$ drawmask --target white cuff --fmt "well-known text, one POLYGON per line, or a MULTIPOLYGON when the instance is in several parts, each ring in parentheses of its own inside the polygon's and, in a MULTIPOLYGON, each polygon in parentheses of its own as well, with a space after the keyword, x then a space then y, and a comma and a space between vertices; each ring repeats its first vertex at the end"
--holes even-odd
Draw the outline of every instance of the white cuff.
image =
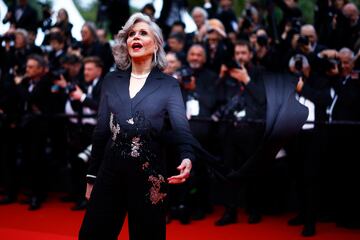
POLYGON ((83 93, 80 99, 80 102, 84 102, 85 98, 86 100, 86 95, 87 94, 83 93))

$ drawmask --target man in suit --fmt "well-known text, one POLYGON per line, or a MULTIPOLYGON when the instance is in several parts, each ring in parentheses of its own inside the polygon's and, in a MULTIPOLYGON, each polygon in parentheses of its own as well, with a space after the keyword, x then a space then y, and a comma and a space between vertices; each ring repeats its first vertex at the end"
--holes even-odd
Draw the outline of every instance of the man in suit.
MULTIPOLYGON (((236 170, 241 168, 255 152, 260 143, 264 133, 264 124, 250 121, 264 120, 266 111, 266 100, 264 84, 261 69, 251 65, 252 53, 249 43, 244 41, 240 41, 235 44, 234 57, 236 62, 233 64, 226 62, 221 68, 220 76, 222 77, 218 87, 219 103, 225 104, 213 115, 214 119, 224 118, 233 121, 225 127, 224 139, 225 139, 223 147, 225 165, 230 169, 236 170)), ((249 214, 248 221, 251 224, 261 222, 261 217, 259 207, 259 202, 260 198, 259 193, 259 175, 246 178, 244 186, 246 190, 245 195, 246 208, 249 214)), ((225 211, 222 217, 214 225, 221 226, 237 222, 237 195, 239 187, 231 184, 225 184, 225 211)))
MULTIPOLYGON (((358 186, 359 180, 358 174, 359 162, 357 158, 358 154, 358 143, 352 139, 357 139, 359 135, 359 125, 353 125, 341 124, 339 125, 332 125, 330 131, 330 149, 333 160, 336 164, 336 169, 334 169, 334 175, 339 176, 335 181, 335 187, 337 204, 336 209, 336 220, 338 225, 351 228, 360 227, 359 215, 360 215, 359 199, 355 193, 354 189, 358 186)), ((341 76, 333 82, 332 102, 328 111, 330 121, 360 121, 360 116, 359 106, 360 102, 360 92, 359 75, 353 70, 354 64, 354 54, 349 48, 343 48, 336 54, 339 58, 341 66, 341 76)))
POLYGON ((38 17, 36 11, 28 4, 28 0, 18 0, 17 3, 10 7, 4 18, 3 23, 5 23, 9 22, 17 28, 23 28, 23 29, 36 31, 38 27, 38 17))
POLYGON ((86 149, 91 143, 91 137, 96 123, 96 119, 93 115, 97 114, 98 105, 99 105, 103 65, 102 61, 96 57, 88 57, 83 60, 84 72, 84 84, 77 84, 72 88, 70 88, 69 97, 68 101, 66 102, 65 111, 68 114, 78 114, 80 117, 70 117, 68 124, 69 152, 70 156, 71 173, 74 198, 76 198, 76 203, 72 208, 72 210, 83 210, 86 206, 85 194, 84 192, 86 183, 85 174, 87 167, 87 160, 79 159, 78 154, 86 149))
POLYGON ((26 67, 26 77, 22 78, 18 81, 14 80, 17 84, 17 90, 21 103, 22 118, 19 123, 23 149, 24 164, 31 192, 29 202, 29 210, 36 210, 40 208, 46 196, 46 177, 47 171, 45 157, 45 149, 48 131, 48 120, 46 117, 50 110, 50 93, 51 83, 47 77, 47 63, 43 57, 39 55, 30 55, 27 60, 26 67))
MULTIPOLYGON (((203 147, 209 151, 214 148, 210 145, 213 137, 213 125, 208 122, 201 121, 201 118, 209 118, 214 110, 216 98, 214 97, 216 93, 215 88, 217 79, 217 75, 210 69, 205 66, 207 59, 205 48, 199 44, 193 44, 190 48, 187 54, 187 61, 191 74, 189 78, 184 77, 179 81, 182 88, 182 92, 186 107, 187 117, 194 120, 190 122, 190 127, 193 134, 199 141, 203 147)), ((190 182, 190 188, 197 190, 195 194, 192 194, 190 203, 193 210, 192 219, 196 220, 204 218, 206 214, 212 211, 211 201, 209 193, 209 178, 206 166, 199 161, 193 165, 194 178, 190 182)))

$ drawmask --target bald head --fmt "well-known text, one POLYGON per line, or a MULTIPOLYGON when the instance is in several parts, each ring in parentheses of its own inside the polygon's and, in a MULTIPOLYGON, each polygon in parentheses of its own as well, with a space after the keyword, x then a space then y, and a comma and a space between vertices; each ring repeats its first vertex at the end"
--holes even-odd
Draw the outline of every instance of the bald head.
POLYGON ((354 52, 351 50, 347 48, 342 48, 339 52, 338 56, 341 63, 342 69, 342 74, 343 76, 347 76, 350 75, 353 69, 354 65, 354 52))
POLYGON ((344 6, 342 11, 345 16, 349 19, 350 19, 352 25, 356 24, 358 20, 359 16, 359 11, 357 7, 354 3, 349 3, 344 6))
POLYGON ((187 61, 192 69, 199 69, 205 64, 206 60, 206 52, 203 46, 199 44, 193 44, 188 51, 187 57, 187 61))
POLYGON ((307 36, 308 37, 310 42, 312 46, 317 42, 317 34, 315 29, 313 25, 309 24, 306 24, 301 27, 301 32, 299 33, 303 36, 307 36))

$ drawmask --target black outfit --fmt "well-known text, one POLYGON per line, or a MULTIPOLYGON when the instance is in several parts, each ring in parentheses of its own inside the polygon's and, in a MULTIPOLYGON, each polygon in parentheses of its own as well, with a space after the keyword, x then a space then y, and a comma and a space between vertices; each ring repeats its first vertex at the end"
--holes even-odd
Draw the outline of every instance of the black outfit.
MULTIPOLYGON (((266 109, 266 99, 264 83, 261 69, 256 67, 248 67, 249 74, 251 81, 246 85, 240 84, 234 79, 230 77, 223 79, 219 87, 219 101, 222 102, 226 101, 227 106, 233 105, 233 109, 226 110, 227 107, 222 107, 219 113, 229 120, 233 120, 225 127, 222 138, 223 140, 223 155, 226 167, 235 171, 241 168, 250 158, 256 151, 264 133, 264 124, 266 109), (235 111, 244 111, 246 115, 239 119, 233 116, 235 111), (250 121, 259 121, 259 123, 255 123, 250 121), (236 105, 234 102, 236 98, 236 105)), ((261 176, 254 176, 246 178, 245 191, 246 189, 245 198, 247 209, 251 216, 259 215, 260 186, 258 180, 261 176)), ((239 187, 233 184, 229 184, 224 187, 225 193, 225 206, 227 209, 225 216, 230 212, 234 217, 237 204, 237 196, 239 187)), ((216 225, 222 225, 227 223, 220 220, 216 225)))
POLYGON ((46 183, 47 175, 47 164, 45 156, 45 149, 48 132, 48 119, 46 115, 49 113, 50 106, 49 104, 51 83, 45 76, 36 82, 34 82, 29 79, 24 79, 22 83, 18 87, 18 92, 21 100, 23 112, 22 118, 19 125, 23 149, 23 159, 28 179, 29 187, 31 191, 31 201, 30 210, 34 210, 40 207, 40 204, 46 195, 47 188, 46 183))
MULTIPOLYGON (((214 111, 216 98, 214 97, 216 93, 215 88, 216 87, 217 75, 212 71, 204 67, 199 69, 193 69, 193 76, 195 77, 196 87, 193 91, 182 89, 183 98, 185 102, 193 99, 199 102, 199 114, 196 116, 192 116, 190 122, 190 128, 194 136, 206 150, 210 151, 213 155, 214 146, 210 146, 214 137, 214 127, 213 123, 200 120, 202 119, 210 118, 212 112, 214 111)), ((197 161, 193 163, 192 177, 188 182, 188 190, 184 201, 185 205, 189 207, 189 215, 195 220, 204 218, 206 213, 211 212, 212 207, 211 204, 209 184, 210 181, 207 167, 204 161, 197 161)), ((184 222, 185 218, 180 217, 180 221, 184 222)))
MULTIPOLYGON (((360 179, 357 170, 359 169, 358 152, 358 146, 357 141, 354 141, 359 135, 360 130, 358 125, 337 124, 331 126, 329 138, 330 160, 334 165, 332 174, 338 176, 333 182, 336 195, 335 199, 336 203, 336 221, 339 226, 354 228, 360 228, 360 222, 358 217, 360 214, 360 208, 358 204, 359 199, 354 190, 359 183, 360 179)), ((360 121, 360 112, 358 107, 360 102, 360 87, 358 79, 354 79, 350 76, 346 76, 338 79, 334 79, 333 86, 335 91, 335 95, 333 99, 330 115, 330 121, 360 121)))
MULTIPOLYGON (((288 145, 287 152, 290 157, 289 166, 295 181, 299 206, 299 211, 297 216, 289 221, 289 225, 305 225, 302 234, 306 236, 315 234, 315 225, 318 213, 318 198, 319 186, 320 166, 323 168, 329 160, 328 158, 323 159, 325 144, 327 139, 324 125, 318 124, 305 125, 298 135, 288 145)), ((313 74, 306 80, 299 96, 302 103, 306 104, 310 101, 314 106, 314 119, 309 119, 317 122, 322 122, 326 121, 326 108, 331 105, 330 82, 326 76, 322 76, 317 74, 313 74)))
POLYGON ((26 30, 30 30, 36 32, 36 31, 38 27, 38 18, 36 10, 33 8, 28 4, 27 4, 23 6, 15 4, 16 5, 11 6, 8 11, 12 13, 10 18, 3 19, 3 23, 10 22, 11 24, 15 24, 16 29, 17 28, 21 28, 26 30))
POLYGON ((19 177, 17 165, 16 163, 17 149, 19 145, 19 133, 17 125, 18 125, 20 116, 19 105, 19 98, 16 93, 16 87, 12 75, 6 74, 0 81, 0 109, 2 109, 4 113, 0 115, 0 174, 4 189, 5 197, 0 202, 0 204, 4 204, 14 202, 17 198, 19 187, 19 177))
POLYGON ((168 113, 172 128, 177 136, 180 158, 194 159, 192 147, 188 139, 193 139, 190 131, 178 82, 170 76, 163 74, 159 69, 154 68, 148 77, 144 86, 133 98, 129 97, 129 88, 130 70, 110 72, 105 78, 103 83, 97 125, 94 131, 92 156, 88 172, 88 181, 96 180, 80 232, 79 239, 117 239, 126 215, 128 212, 130 239, 138 240, 145 239, 165 239, 165 224, 166 178, 166 163, 161 157, 161 131, 164 126, 165 113, 168 113))
MULTIPOLYGON (((85 115, 89 115, 96 114, 99 106, 102 81, 99 77, 88 84, 79 84, 79 86, 83 91, 86 96, 82 102, 73 100, 73 101, 68 100, 68 107, 72 109, 80 117, 69 119, 67 126, 67 134, 70 164, 71 168, 71 189, 70 193, 77 203, 72 209, 75 210, 82 210, 86 204, 85 194, 86 184, 86 171, 88 167, 88 163, 78 157, 78 154, 84 151, 91 143, 91 138, 95 127, 96 121, 94 117, 84 116, 85 115)), ((72 112, 66 112, 70 114, 72 112)))

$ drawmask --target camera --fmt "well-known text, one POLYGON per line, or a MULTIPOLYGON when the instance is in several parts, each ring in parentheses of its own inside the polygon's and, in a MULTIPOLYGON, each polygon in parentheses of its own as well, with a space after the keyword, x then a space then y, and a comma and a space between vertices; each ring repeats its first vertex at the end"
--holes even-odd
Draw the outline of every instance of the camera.
MULTIPOLYGON (((60 80, 62 75, 65 79, 68 79, 68 73, 66 69, 60 68, 61 69, 56 69, 51 71, 50 74, 50 79, 52 82, 55 81, 60 80)), ((65 88, 65 92, 68 94, 76 90, 76 84, 72 82, 69 82, 65 88)), ((59 91, 59 87, 58 85, 54 85, 52 90, 53 92, 57 92, 59 91)))
POLYGON ((193 70, 191 68, 187 67, 182 67, 184 68, 180 68, 177 72, 177 75, 180 77, 182 82, 185 83, 189 83, 191 82, 191 78, 193 75, 193 70))
POLYGON ((332 59, 326 58, 324 59, 324 63, 323 65, 325 70, 328 71, 336 68, 337 66, 339 69, 340 65, 340 61, 336 59, 332 59))
POLYGON ((92 145, 89 145, 84 151, 78 154, 78 158, 79 158, 86 163, 89 161, 91 155, 92 145))
POLYGON ((303 58, 299 56, 296 56, 294 60, 295 64, 294 65, 296 70, 300 72, 301 70, 302 72, 303 66, 303 58))
POLYGON ((51 71, 50 70, 50 75, 51 81, 60 80, 62 75, 66 80, 67 76, 67 70, 63 68, 59 68, 61 69, 55 69, 51 71))
POLYGON ((290 65, 294 66, 296 72, 301 73, 303 70, 304 66, 308 66, 309 64, 308 60, 307 59, 304 55, 300 54, 295 54, 290 60, 290 65))
POLYGON ((302 20, 299 18, 292 18, 290 21, 291 27, 293 32, 298 33, 300 33, 300 31, 302 24, 302 20))
POLYGON ((222 106, 211 115, 212 120, 216 121, 216 122, 223 118, 232 116, 231 115, 231 113, 234 113, 235 111, 242 110, 245 108, 245 101, 243 97, 241 95, 237 94, 231 98, 227 103, 222 106))
POLYGON ((11 42, 15 40, 15 35, 13 34, 6 34, 1 36, 0 37, 0 42, 11 42))
POLYGON ((268 37, 265 35, 261 35, 257 36, 257 43, 261 46, 267 46, 268 44, 268 37))
POLYGON ((237 62, 233 59, 227 59, 226 61, 225 59, 224 65, 229 69, 233 69, 235 68, 240 69, 242 68, 238 62, 237 62))
POLYGON ((298 41, 297 40, 298 45, 302 45, 305 46, 309 45, 310 42, 308 37, 306 36, 300 35, 298 41))

